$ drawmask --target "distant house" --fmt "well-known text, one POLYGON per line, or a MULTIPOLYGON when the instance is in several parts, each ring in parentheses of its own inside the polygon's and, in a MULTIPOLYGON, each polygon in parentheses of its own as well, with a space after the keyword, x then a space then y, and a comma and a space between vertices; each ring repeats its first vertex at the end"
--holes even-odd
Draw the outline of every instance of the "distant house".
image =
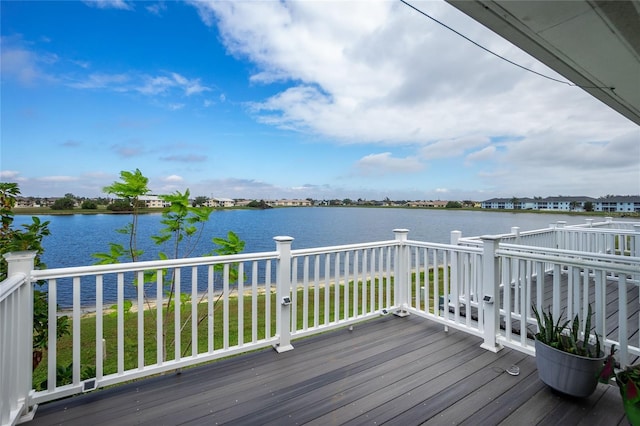
POLYGON ((41 207, 34 201, 36 200, 21 197, 17 197, 16 203, 15 207, 18 208, 39 207, 41 207))
POLYGON ((162 199, 156 195, 144 195, 138 197, 138 200, 145 203, 145 208, 161 208, 170 207, 171 203, 162 199))
POLYGON ((583 196, 556 196, 558 197, 535 198, 536 199, 524 198, 520 199, 516 198, 494 198, 481 202, 482 209, 521 209, 536 210, 559 211, 584 211, 586 203, 591 203, 594 211, 609 212, 640 212, 640 196, 619 196, 596 199, 591 197, 583 196))
POLYGON ((640 196, 616 196, 612 197, 601 198, 594 201, 593 205, 595 211, 608 212, 618 212, 622 213, 629 212, 633 212, 640 213, 640 196))
POLYGON ((206 205, 209 207, 216 208, 225 208, 233 207, 237 206, 235 200, 228 198, 212 198, 207 201, 206 205))
POLYGON ((429 200, 431 201, 411 201, 406 204, 406 206, 410 207, 419 208, 443 208, 447 206, 448 201, 435 201, 429 200))
POLYGON ((272 206, 287 207, 295 207, 312 206, 312 202, 306 199, 282 199, 278 200, 272 201, 267 201, 267 204, 272 206))

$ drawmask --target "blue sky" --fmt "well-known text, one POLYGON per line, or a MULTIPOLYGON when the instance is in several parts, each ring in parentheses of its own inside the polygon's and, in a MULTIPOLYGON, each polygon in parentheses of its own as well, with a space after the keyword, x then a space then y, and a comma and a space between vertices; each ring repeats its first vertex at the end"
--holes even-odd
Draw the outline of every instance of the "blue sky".
MULTIPOLYGON (((568 195, 640 194, 640 128, 579 89, 547 80, 502 61, 429 20, 398 1, 167 2, 108 0, 100 1, 1 1, 1 125, 0 176, 2 181, 19 182, 23 196, 103 196, 102 188, 118 179, 120 171, 140 169, 149 179, 153 194, 190 190, 193 195, 239 198, 466 199, 568 195)), ((561 77, 442 1, 414 1, 410 3, 507 58, 557 79, 561 77)))

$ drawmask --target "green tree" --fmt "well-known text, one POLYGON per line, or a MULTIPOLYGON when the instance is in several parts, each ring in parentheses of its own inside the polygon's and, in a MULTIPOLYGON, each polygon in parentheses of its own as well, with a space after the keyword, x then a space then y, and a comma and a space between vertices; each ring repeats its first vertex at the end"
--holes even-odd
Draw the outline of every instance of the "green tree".
MULTIPOLYGON (((129 203, 132 213, 132 221, 118 232, 129 235, 129 244, 128 251, 132 261, 136 261, 140 254, 137 248, 137 235, 139 211, 140 207, 138 202, 140 197, 150 192, 148 185, 148 178, 142 175, 141 170, 137 169, 134 171, 120 171, 120 177, 121 181, 115 181, 112 185, 102 188, 105 193, 114 195, 129 203)), ((124 251, 124 247, 120 246, 121 251, 124 251)), ((115 246, 112 245, 112 251, 115 246)))
POLYGON ((516 197, 512 197, 510 201, 511 201, 514 210, 515 209, 520 209, 520 200, 516 197))
POLYGON ((60 198, 55 201, 51 207, 51 209, 56 210, 72 210, 75 206, 75 201, 74 199, 65 197, 66 198, 60 198))
POLYGON ((133 208, 130 202, 129 201, 121 200, 115 200, 107 205, 106 209, 111 211, 118 212, 128 212, 133 213, 133 208))
MULTIPOLYGON (((153 241, 160 249, 158 256, 161 260, 183 258, 191 256, 202 237, 204 228, 213 210, 207 206, 194 207, 189 204, 189 189, 182 193, 178 191, 172 194, 159 196, 171 205, 163 211, 161 223, 162 227, 156 234, 151 237, 153 241)), ((157 281, 157 273, 163 274, 165 304, 157 309, 162 309, 164 322, 162 341, 163 356, 166 360, 168 323, 172 317, 171 313, 175 308, 175 303, 187 303, 187 299, 175 293, 175 268, 156 272, 144 273, 144 282, 133 282, 135 286, 149 284, 154 286, 157 281)), ((109 252, 92 254, 98 259, 98 264, 107 264, 118 263, 127 257, 134 262, 138 261, 143 252, 137 249, 137 221, 134 221, 126 227, 117 231, 129 235, 130 241, 128 251, 121 244, 111 243, 109 252)), ((137 169, 135 173, 121 172, 122 182, 116 182, 104 190, 118 191, 118 195, 127 197, 131 201, 131 205, 135 206, 138 196, 148 191, 146 184, 147 180, 137 169)), ((233 233, 229 232, 228 239, 214 238, 213 243, 220 246, 212 254, 233 254, 241 252, 244 248, 244 242, 233 233)), ((231 270, 231 279, 237 279, 237 269, 232 266, 231 270)), ((202 299, 191 303, 200 303, 202 299)), ((203 318, 198 318, 198 322, 202 322, 203 318)), ((214 270, 219 271, 217 266, 214 270)))
POLYGON ((585 211, 590 212, 592 212, 594 209, 593 203, 590 201, 586 201, 583 206, 585 211))
POLYGON ((192 204, 193 207, 204 206, 207 204, 208 200, 209 199, 205 196, 196 196, 192 204))
POLYGON ((97 209, 98 206, 96 202, 91 200, 86 200, 81 204, 81 208, 84 209, 97 209))
MULTIPOLYGON (((49 221, 42 222, 38 217, 32 216, 32 223, 22 225, 23 229, 16 229, 12 226, 14 219, 13 210, 20 192, 18 184, 0 182, 0 255, 15 251, 32 250, 36 252, 34 263, 35 269, 43 269, 47 266, 40 260, 44 250, 42 243, 43 238, 51 234, 48 227, 49 221)), ((32 364, 34 369, 39 365, 47 348, 48 340, 48 305, 46 293, 39 290, 34 290, 33 319, 33 345, 32 364)), ((56 319, 58 323, 57 332, 58 337, 69 333, 69 325, 67 316, 61 316, 56 319)), ((0 281, 7 278, 8 266, 3 256, 0 256, 0 281)))
POLYGON ((254 200, 247 204, 248 207, 252 208, 267 209, 271 208, 264 200, 256 201, 258 200, 254 200))
POLYGON ((456 201, 450 201, 446 204, 445 208, 462 208, 462 204, 460 202, 456 201))

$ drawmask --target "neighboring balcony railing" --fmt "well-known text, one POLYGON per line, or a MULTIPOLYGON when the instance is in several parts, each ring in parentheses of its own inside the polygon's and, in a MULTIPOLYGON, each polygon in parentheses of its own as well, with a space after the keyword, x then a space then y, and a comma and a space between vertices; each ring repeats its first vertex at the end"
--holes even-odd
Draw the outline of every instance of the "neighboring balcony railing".
MULTIPOLYGON (((607 254, 522 244, 535 241, 557 243, 557 227, 530 233, 513 232, 509 235, 464 239, 454 230, 450 245, 409 240, 407 230, 395 230, 395 240, 292 251, 292 237, 275 237, 276 250, 271 252, 33 271, 33 253, 8 254, 9 278, 0 284, 0 424, 5 425, 28 419, 37 404, 90 390, 270 346, 281 352, 293 349, 292 339, 349 325, 389 313, 401 316, 414 314, 483 338, 482 347, 496 352, 505 345, 533 355, 532 333, 536 331, 530 305, 551 306, 554 314, 585 315, 588 303, 594 304, 595 330, 607 346, 617 345, 623 364, 640 351, 636 317, 634 330, 629 329, 630 318, 636 314, 628 311, 628 302, 639 287, 640 266, 638 229, 614 231, 626 249, 607 254), (44 281, 48 294, 48 327, 44 335, 47 345, 41 365, 32 372, 33 326, 33 290, 44 281), (60 306, 61 294, 71 295, 71 306, 60 306)), ((566 229, 589 236, 597 226, 566 229)))

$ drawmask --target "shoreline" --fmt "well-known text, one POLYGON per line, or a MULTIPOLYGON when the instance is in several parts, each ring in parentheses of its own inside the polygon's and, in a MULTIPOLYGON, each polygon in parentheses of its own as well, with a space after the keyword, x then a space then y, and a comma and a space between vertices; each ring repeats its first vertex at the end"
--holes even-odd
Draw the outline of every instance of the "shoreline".
MULTIPOLYGON (((461 208, 427 207, 389 206, 374 206, 344 205, 342 206, 305 206, 275 207, 276 208, 350 208, 383 209, 423 210, 432 211, 466 211, 496 213, 511 213, 518 214, 522 213, 545 214, 562 214, 576 216, 590 216, 623 218, 627 217, 634 218, 640 218, 640 213, 634 212, 596 212, 556 210, 539 210, 505 209, 461 208)), ((47 207, 15 207, 13 210, 14 215, 19 216, 43 216, 96 215, 102 214, 111 215, 132 215, 132 212, 114 212, 105 208, 93 209, 53 210, 47 207)), ((165 208, 147 208, 139 211, 138 214, 160 214, 164 212, 165 208)), ((242 210, 254 210, 253 208, 241 207, 228 207, 226 208, 214 208, 213 211, 242 210)))

